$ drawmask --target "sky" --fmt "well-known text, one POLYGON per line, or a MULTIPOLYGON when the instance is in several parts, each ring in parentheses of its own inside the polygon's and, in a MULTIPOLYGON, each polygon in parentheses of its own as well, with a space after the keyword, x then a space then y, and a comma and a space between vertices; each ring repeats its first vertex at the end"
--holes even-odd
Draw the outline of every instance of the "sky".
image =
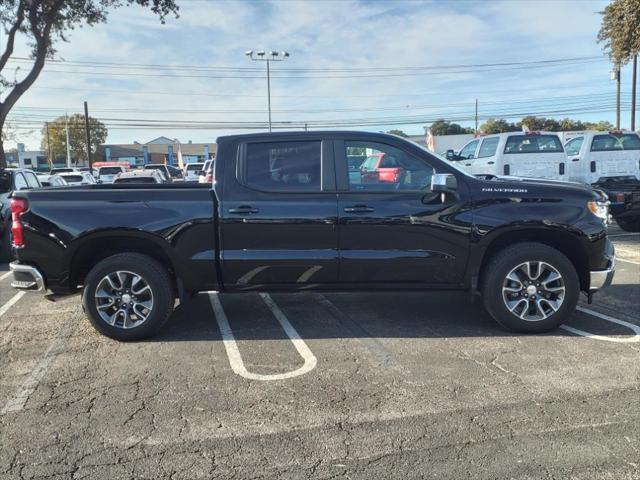
MULTIPOLYGON (((289 51, 290 56, 284 61, 270 64, 273 124, 293 129, 320 124, 362 124, 351 128, 374 131, 398 128, 409 134, 424 134, 423 126, 438 118, 454 119, 464 126, 473 126, 475 102, 478 98, 480 124, 485 118, 512 115, 507 120, 516 121, 528 113, 551 117, 615 121, 615 84, 610 79, 611 66, 596 37, 605 0, 414 1, 322 0, 301 2, 293 0, 251 1, 177 0, 180 10, 179 18, 168 17, 164 25, 149 11, 139 7, 125 7, 110 13, 108 23, 74 30, 57 46, 56 62, 49 62, 32 88, 21 99, 11 113, 18 139, 32 149, 40 145, 40 125, 61 115, 82 112, 85 99, 91 115, 104 121, 109 128, 108 143, 145 142, 161 135, 187 142, 212 142, 220 135, 266 128, 267 114, 266 64, 245 57, 245 50, 289 51), (240 129, 229 129, 229 122, 238 122, 240 129)), ((6 75, 20 79, 28 70, 28 48, 22 38, 6 75)), ((630 104, 630 66, 623 70, 623 103, 630 104)), ((621 126, 628 127, 629 115, 625 110, 621 126)), ((3 50, 7 35, 1 33, 0 46, 3 50)))

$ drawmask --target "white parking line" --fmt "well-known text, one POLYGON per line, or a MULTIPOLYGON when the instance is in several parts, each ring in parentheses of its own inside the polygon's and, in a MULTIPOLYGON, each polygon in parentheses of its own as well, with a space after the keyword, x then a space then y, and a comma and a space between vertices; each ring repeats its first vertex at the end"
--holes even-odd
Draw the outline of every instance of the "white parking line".
POLYGON ((27 293, 23 291, 19 291, 21 292, 18 292, 10 299, 4 304, 0 307, 0 317, 1 317, 17 302, 27 293))
POLYGON ((618 319, 587 308, 578 306, 576 309, 582 312, 602 319, 606 321, 621 325, 626 327, 633 331, 635 335, 631 337, 616 337, 599 335, 572 327, 567 325, 561 325, 560 328, 579 335, 596 340, 620 343, 636 343, 640 342, 640 328, 638 325, 618 319))
POLYGON ((633 233, 623 233, 619 234, 607 235, 610 237, 614 237, 629 236, 640 235, 640 233, 635 233, 631 232, 633 233))
POLYGON ((630 260, 622 259, 618 257, 616 257, 616 261, 638 265, 640 265, 640 262, 630 260))
POLYGON ((12 271, 8 271, 0 275, 0 281, 1 281, 9 277, 12 273, 12 271))
POLYGON ((257 374, 248 371, 245 366, 232 330, 217 293, 210 292, 209 298, 217 321, 232 370, 237 374, 247 379, 263 381, 283 380, 299 376, 307 373, 316 367, 317 359, 284 314, 267 293, 261 293, 260 296, 272 312, 274 316, 279 322, 300 355, 304 360, 304 365, 295 370, 280 374, 257 374))
POLYGON ((0 416, 8 413, 21 411, 24 407, 29 398, 44 377, 50 365, 61 352, 64 342, 70 335, 73 327, 75 323, 72 316, 70 316, 47 349, 40 361, 30 373, 17 394, 12 399, 11 397, 0 412, 0 416))

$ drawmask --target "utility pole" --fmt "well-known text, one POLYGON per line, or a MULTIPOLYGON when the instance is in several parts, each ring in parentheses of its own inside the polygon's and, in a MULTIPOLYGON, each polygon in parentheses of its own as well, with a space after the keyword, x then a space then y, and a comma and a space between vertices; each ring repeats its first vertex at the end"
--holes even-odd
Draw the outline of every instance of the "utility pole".
POLYGON ((631 130, 635 131, 636 127, 635 123, 636 113, 636 105, 637 83, 637 71, 638 55, 636 54, 633 58, 632 81, 632 89, 631 112, 631 130))
POLYGON ((255 52, 256 57, 254 57, 254 50, 248 50, 244 54, 254 61, 266 61, 267 67, 267 76, 268 110, 268 118, 269 132, 273 131, 272 130, 271 107, 270 80, 270 61, 283 61, 291 55, 287 51, 280 52, 274 51, 266 52, 262 50, 255 52))
POLYGON ((65 120, 66 142, 66 165, 67 167, 71 167, 71 162, 70 143, 69 131, 68 120, 68 116, 66 112, 65 114, 65 120))
POLYGON ((475 102, 475 136, 479 135, 478 134, 478 100, 476 97, 475 102))
POLYGON ((47 141, 48 157, 48 162, 51 170, 52 167, 53 169, 53 157, 51 151, 50 137, 49 130, 49 122, 45 122, 46 128, 47 141))
POLYGON ((87 155, 89 170, 90 174, 93 175, 92 167, 91 150, 90 130, 89 126, 88 105, 86 101, 84 101, 85 124, 86 142, 87 155))
POLYGON ((616 124, 615 126, 616 130, 620 130, 621 102, 621 84, 620 65, 616 64, 612 73, 612 79, 616 81, 616 124))

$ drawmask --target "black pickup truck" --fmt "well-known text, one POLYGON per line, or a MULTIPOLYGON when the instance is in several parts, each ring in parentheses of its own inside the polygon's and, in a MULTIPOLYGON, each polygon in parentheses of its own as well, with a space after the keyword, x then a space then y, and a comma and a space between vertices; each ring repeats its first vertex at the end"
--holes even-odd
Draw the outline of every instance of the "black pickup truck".
POLYGON ((614 249, 607 235, 607 200, 601 193, 581 184, 511 178, 478 179, 413 143, 391 135, 357 132, 299 132, 219 137, 214 184, 120 185, 97 185, 15 192, 12 197, 13 239, 17 261, 11 264, 14 288, 46 292, 53 297, 82 291, 83 308, 97 331, 120 340, 140 339, 156 332, 169 317, 177 297, 184 301, 192 292, 213 290, 231 292, 326 290, 330 291, 459 289, 481 294, 487 311, 505 327, 522 332, 545 332, 568 320, 582 290, 589 296, 610 283, 614 272, 614 249), (361 171, 349 172, 349 157, 365 157, 361 171))

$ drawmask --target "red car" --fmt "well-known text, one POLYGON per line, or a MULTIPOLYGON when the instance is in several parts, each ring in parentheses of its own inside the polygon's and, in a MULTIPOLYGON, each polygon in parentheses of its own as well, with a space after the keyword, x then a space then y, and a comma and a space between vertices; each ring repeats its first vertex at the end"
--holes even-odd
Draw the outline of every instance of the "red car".
POLYGON ((398 163, 395 157, 386 153, 377 153, 367 157, 360 168, 361 178, 361 183, 398 183, 404 170, 398 163))

